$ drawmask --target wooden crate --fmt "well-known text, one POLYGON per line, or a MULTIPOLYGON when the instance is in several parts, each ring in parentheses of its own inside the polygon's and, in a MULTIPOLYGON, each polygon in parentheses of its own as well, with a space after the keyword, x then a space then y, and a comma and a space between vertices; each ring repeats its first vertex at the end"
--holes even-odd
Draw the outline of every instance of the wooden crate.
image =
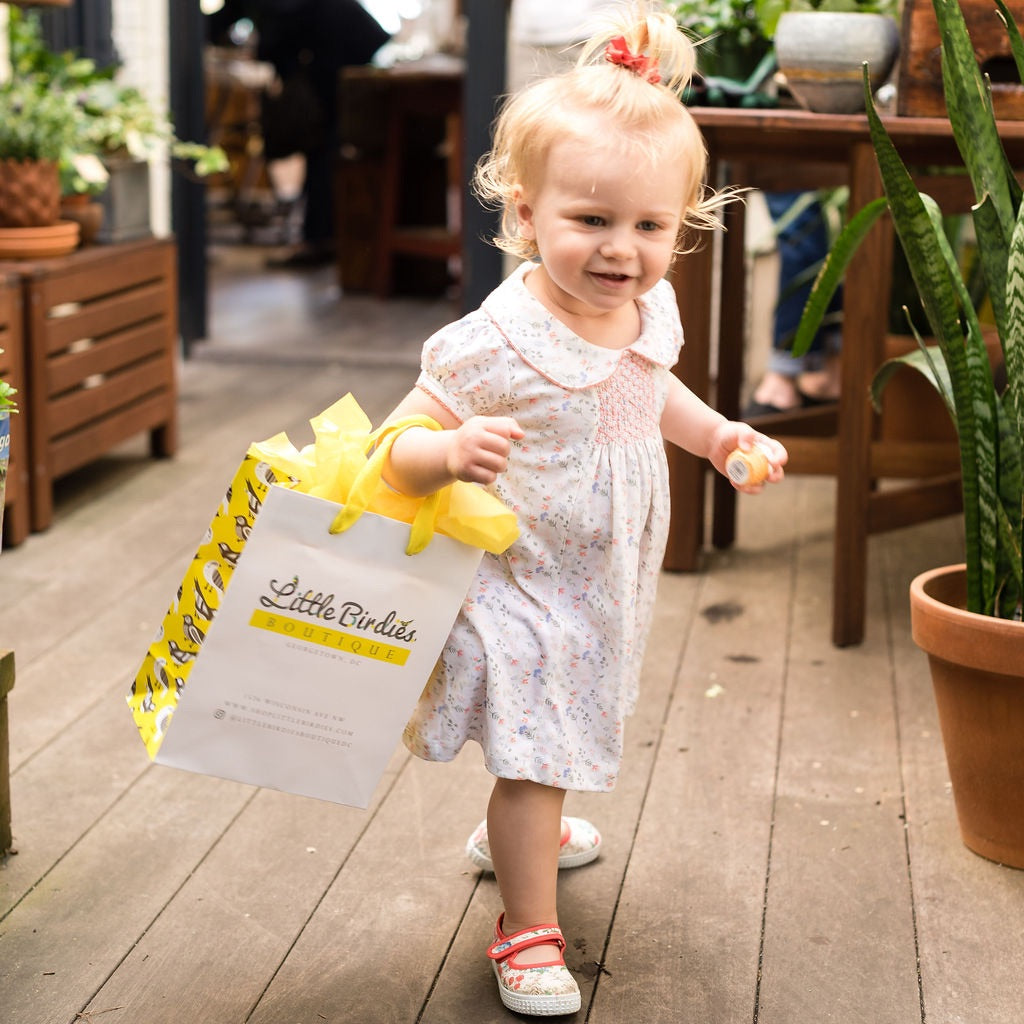
POLYGON ((51 523, 53 480, 88 463, 139 432, 149 431, 151 453, 164 458, 173 454, 177 444, 176 371, 178 345, 176 251, 173 241, 150 239, 142 241, 90 247, 63 258, 25 265, 21 268, 28 367, 29 442, 32 461, 32 529, 43 530, 51 523))
POLYGON ((15 546, 23 541, 29 532, 30 522, 29 467, 27 434, 28 418, 24 411, 26 402, 24 340, 20 282, 17 276, 0 274, 0 350, 0 376, 19 391, 15 398, 21 411, 10 416, 10 448, 7 475, 3 498, 3 543, 7 546, 15 546))
MULTIPOLYGON (((946 110, 942 80, 940 35, 931 0, 904 0, 901 35, 901 48, 897 79, 897 111, 899 115, 946 117, 946 110)), ((994 110, 999 119, 1024 120, 1024 89, 1017 75, 1005 26, 991 0, 960 0, 960 5, 982 70, 991 76, 994 110)), ((1024 0, 1008 0, 1007 5, 1018 26, 1024 23, 1024 0)))

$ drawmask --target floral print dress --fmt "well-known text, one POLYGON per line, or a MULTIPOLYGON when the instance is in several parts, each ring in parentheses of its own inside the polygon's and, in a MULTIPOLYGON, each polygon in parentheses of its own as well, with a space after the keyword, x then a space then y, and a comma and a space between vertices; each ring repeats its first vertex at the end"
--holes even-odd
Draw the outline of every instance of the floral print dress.
POLYGON ((405 730, 404 741, 413 753, 428 760, 451 761, 468 739, 481 744, 487 768, 493 775, 573 790, 602 791, 613 789, 621 760, 624 719, 633 710, 668 527, 669 506, 668 473, 659 421, 683 337, 674 292, 663 279, 639 301, 642 328, 638 340, 622 351, 598 347, 580 338, 549 313, 524 285, 530 265, 525 263, 487 298, 480 309, 440 331, 425 343, 418 386, 463 421, 477 414, 514 416, 526 435, 512 449, 508 470, 489 488, 518 515, 521 537, 501 556, 486 554, 438 664, 405 730))

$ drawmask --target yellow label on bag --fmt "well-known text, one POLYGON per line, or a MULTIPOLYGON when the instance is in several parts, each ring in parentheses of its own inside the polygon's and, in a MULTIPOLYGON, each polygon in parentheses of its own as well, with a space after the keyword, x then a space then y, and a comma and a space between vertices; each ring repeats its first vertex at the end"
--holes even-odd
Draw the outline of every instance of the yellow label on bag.
POLYGON ((294 618, 256 610, 249 621, 250 626, 290 637, 296 640, 400 666, 405 664, 409 655, 408 649, 385 644, 378 641, 318 625, 294 618))

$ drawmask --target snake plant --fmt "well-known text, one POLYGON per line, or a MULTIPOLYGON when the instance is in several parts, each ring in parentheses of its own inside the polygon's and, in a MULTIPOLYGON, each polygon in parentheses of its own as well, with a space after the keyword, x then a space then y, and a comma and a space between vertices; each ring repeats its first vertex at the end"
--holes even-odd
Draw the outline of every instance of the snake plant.
MULTIPOLYGON (((838 238, 811 294, 793 346, 794 355, 805 351, 857 246, 880 215, 888 210, 905 253, 935 342, 927 345, 918 334, 918 350, 880 367, 871 389, 876 408, 886 382, 899 366, 908 365, 924 375, 938 389, 956 424, 961 463, 968 611, 1017 620, 1022 619, 1024 514, 1021 455, 1024 448, 1024 207, 1022 193, 1000 140, 988 83, 983 77, 957 0, 932 0, 941 34, 944 91, 952 131, 975 192, 976 204, 972 209, 977 248, 1003 356, 1005 383, 997 382, 987 354, 980 322, 955 254, 947 240, 936 202, 918 191, 873 106, 866 69, 864 77, 870 131, 886 195, 855 213, 838 238)), ((1024 80, 1024 43, 1004 0, 994 0, 1006 26, 1019 76, 1024 80)))

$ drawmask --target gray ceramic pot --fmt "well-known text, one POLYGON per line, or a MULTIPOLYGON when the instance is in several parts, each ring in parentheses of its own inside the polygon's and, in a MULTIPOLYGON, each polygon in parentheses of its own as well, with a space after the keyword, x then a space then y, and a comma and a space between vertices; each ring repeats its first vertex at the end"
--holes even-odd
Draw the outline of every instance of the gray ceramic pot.
POLYGON ((856 113, 864 110, 862 63, 868 62, 871 85, 874 91, 885 83, 894 65, 899 49, 899 34, 895 21, 886 15, 849 12, 785 12, 779 19, 775 36, 775 48, 779 66, 795 98, 805 109, 822 113, 856 113))

